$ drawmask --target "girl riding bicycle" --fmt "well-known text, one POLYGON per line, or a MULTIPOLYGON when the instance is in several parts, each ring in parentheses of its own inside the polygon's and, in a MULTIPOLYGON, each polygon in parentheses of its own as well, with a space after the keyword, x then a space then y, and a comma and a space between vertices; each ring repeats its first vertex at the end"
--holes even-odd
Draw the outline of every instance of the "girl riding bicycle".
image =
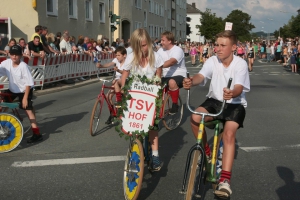
MULTIPOLYGON (((160 78, 161 77, 162 69, 164 62, 160 55, 153 51, 151 38, 145 29, 136 29, 132 34, 130 39, 133 51, 127 58, 124 65, 122 77, 122 88, 125 84, 126 78, 128 77, 130 72, 133 75, 139 75, 143 76, 144 75, 148 78, 153 78, 155 75, 160 78)), ((151 144, 152 152, 152 162, 151 171, 159 171, 161 167, 158 152, 158 131, 151 130, 149 133, 149 140, 151 144)))
MULTIPOLYGON (((127 56, 127 52, 125 48, 123 46, 119 46, 115 51, 116 56, 117 57, 112 60, 113 61, 102 65, 99 63, 98 63, 95 65, 99 68, 106 68, 111 66, 115 66, 114 69, 116 71, 115 78, 112 83, 112 87, 114 87, 114 90, 110 90, 107 95, 108 98, 111 104, 113 105, 113 103, 112 99, 114 94, 116 95, 116 101, 117 103, 121 102, 122 98, 121 89, 121 78, 123 71, 123 65, 127 56)), ((111 124, 112 122, 112 118, 110 115, 106 123, 107 124, 111 124)))

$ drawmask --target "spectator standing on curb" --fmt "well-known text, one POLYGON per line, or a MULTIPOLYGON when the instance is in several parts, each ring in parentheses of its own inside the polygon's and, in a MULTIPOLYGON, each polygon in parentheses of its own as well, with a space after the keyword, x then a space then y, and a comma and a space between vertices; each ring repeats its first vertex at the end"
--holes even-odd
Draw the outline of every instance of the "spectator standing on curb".
POLYGON ((38 36, 40 39, 40 43, 42 41, 40 36, 42 33, 42 26, 38 25, 35 27, 35 32, 31 37, 31 41, 33 41, 35 36, 38 36))
POLYGON ((7 46, 5 46, 4 50, 8 56, 9 51, 12 46, 16 45, 16 40, 13 38, 11 38, 8 43, 7 46))
POLYGON ((40 41, 40 36, 34 36, 34 38, 32 42, 31 40, 28 44, 28 52, 29 52, 31 56, 44 58, 45 55, 42 43, 40 41))
MULTIPOLYGON (((9 51, 10 55, 10 59, 3 61, 0 65, 0 75, 8 77, 10 81, 9 88, 6 92, 12 95, 12 99, 18 97, 20 104, 19 103, 20 109, 25 109, 30 120, 33 134, 31 138, 26 142, 31 143, 41 141, 43 138, 37 125, 36 119, 33 110, 32 100, 33 92, 33 88, 34 84, 33 79, 26 63, 21 61, 22 55, 22 48, 17 45, 13 45, 9 51)), ((34 36, 37 37, 39 36, 34 36)))
POLYGON ((69 41, 69 35, 65 34, 63 34, 62 39, 59 46, 60 46, 60 51, 63 53, 72 53, 72 49, 71 45, 69 41))
POLYGON ((271 45, 267 45, 266 49, 267 59, 268 64, 271 60, 271 45))
POLYGON ((131 52, 132 54, 132 49, 130 43, 125 43, 124 46, 126 48, 127 54, 128 56, 131 52))

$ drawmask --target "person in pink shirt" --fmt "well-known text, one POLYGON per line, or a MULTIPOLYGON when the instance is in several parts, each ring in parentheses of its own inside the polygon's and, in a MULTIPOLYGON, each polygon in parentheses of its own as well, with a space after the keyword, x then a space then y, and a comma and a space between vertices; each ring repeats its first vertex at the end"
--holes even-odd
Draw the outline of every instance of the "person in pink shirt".
POLYGON ((195 60, 197 53, 197 48, 196 48, 194 43, 191 44, 190 53, 192 65, 195 65, 195 60))

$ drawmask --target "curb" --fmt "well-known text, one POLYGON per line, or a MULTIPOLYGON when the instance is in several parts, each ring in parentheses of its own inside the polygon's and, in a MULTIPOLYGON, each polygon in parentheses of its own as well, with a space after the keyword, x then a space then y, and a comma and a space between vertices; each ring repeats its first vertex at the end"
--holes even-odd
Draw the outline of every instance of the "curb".
MULTIPOLYGON (((41 90, 35 90, 34 92, 34 96, 40 96, 53 93, 58 92, 75 88, 81 87, 95 83, 100 82, 102 81, 97 78, 91 78, 91 79, 84 81, 79 82, 72 84, 62 84, 52 87, 41 90)), ((101 79, 107 80, 112 78, 112 76, 108 76, 104 77, 101 77, 101 79)))

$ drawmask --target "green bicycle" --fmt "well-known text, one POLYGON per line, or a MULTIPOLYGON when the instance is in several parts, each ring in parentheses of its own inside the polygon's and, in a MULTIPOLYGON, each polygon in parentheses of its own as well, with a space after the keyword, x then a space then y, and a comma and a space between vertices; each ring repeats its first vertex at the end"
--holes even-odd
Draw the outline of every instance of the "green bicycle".
MULTIPOLYGON (((222 132, 221 126, 224 122, 220 120, 215 120, 208 122, 204 122, 205 116, 216 117, 222 113, 226 102, 224 99, 220 112, 215 114, 207 113, 197 112, 191 109, 190 104, 190 90, 188 90, 187 99, 187 107, 190 112, 197 115, 201 115, 201 120, 198 133, 197 140, 196 144, 189 150, 188 154, 185 168, 182 188, 179 193, 184 194, 184 200, 200 199, 204 199, 205 186, 207 181, 212 183, 213 190, 215 192, 220 174, 222 167, 222 159, 223 149, 222 132), (205 126, 209 127, 214 129, 214 134, 211 160, 206 156, 204 148, 203 134, 205 133, 205 126)), ((227 87, 229 89, 233 78, 230 78, 227 87)))

